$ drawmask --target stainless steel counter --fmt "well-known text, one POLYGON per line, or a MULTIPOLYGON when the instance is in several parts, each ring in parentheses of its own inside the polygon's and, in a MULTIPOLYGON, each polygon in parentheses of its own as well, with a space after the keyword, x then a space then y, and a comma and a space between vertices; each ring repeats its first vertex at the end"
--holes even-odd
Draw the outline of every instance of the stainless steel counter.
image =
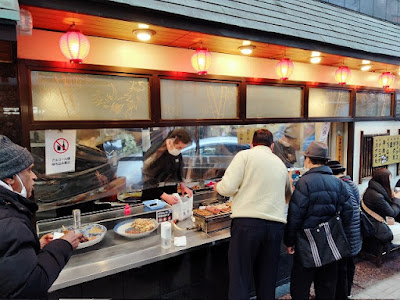
POLYGON ((202 245, 212 244, 229 238, 230 234, 228 229, 210 234, 202 232, 190 230, 180 230, 175 226, 173 229, 173 236, 179 236, 186 235, 188 244, 184 247, 175 247, 172 242, 171 248, 167 249, 161 248, 160 227, 149 236, 137 239, 129 239, 119 236, 110 229, 106 234, 105 238, 98 244, 88 248, 76 251, 62 271, 57 279, 49 290, 49 292, 75 285, 142 266, 182 254, 202 245))

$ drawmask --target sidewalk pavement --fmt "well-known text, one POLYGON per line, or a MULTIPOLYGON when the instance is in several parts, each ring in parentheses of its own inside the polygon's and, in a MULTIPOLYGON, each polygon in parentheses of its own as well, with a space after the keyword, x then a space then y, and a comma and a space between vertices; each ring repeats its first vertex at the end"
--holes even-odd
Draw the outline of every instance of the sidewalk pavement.
MULTIPOLYGON (((374 263, 364 260, 360 260, 356 265, 356 270, 354 279, 351 299, 400 299, 400 251, 395 251, 394 253, 390 253, 387 257, 384 257, 382 267, 378 268, 374 263)), ((287 284, 286 288, 282 287, 279 291, 287 290, 283 293, 277 293, 278 299, 291 299, 288 293, 289 287, 287 284)), ((310 299, 314 299, 313 290, 312 290, 310 299)))
POLYGON ((400 251, 396 251, 383 258, 383 264, 381 268, 377 268, 375 264, 368 261, 361 261, 356 264, 356 272, 354 280, 354 286, 352 291, 353 299, 400 299, 400 251))

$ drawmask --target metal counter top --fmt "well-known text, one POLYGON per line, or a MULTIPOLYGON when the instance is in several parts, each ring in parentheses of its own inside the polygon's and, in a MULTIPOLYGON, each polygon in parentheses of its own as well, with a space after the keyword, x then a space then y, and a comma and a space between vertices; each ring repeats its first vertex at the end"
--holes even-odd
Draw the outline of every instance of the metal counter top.
POLYGON ((194 248, 224 240, 230 237, 229 229, 225 229, 211 234, 190 230, 180 230, 173 226, 173 236, 179 236, 186 235, 188 244, 184 247, 175 247, 172 242, 171 248, 164 250, 161 246, 160 227, 154 232, 146 237, 135 239, 129 239, 119 236, 110 229, 106 234, 105 238, 98 244, 86 249, 76 250, 71 258, 49 290, 49 292, 75 285, 114 274, 179 255, 189 251, 194 248))

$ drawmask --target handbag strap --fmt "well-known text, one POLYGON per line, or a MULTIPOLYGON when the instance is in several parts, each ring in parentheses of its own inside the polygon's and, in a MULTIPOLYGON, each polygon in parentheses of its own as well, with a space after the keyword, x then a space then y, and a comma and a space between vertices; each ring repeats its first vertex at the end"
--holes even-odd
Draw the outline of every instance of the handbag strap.
POLYGON ((366 206, 363 200, 361 200, 361 203, 362 207, 365 211, 367 213, 371 216, 376 220, 379 222, 384 223, 386 223, 384 219, 379 215, 370 209, 366 206))

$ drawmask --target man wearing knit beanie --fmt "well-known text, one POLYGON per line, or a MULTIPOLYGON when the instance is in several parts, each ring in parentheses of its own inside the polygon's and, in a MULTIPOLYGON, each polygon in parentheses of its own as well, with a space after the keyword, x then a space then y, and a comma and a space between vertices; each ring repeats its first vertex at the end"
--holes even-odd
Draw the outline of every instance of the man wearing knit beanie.
POLYGON ((32 218, 38 207, 36 203, 28 199, 32 193, 36 176, 32 171, 34 160, 31 154, 27 149, 15 144, 5 136, 0 135, 0 258, 0 298, 46 298, 48 290, 58 276, 62 269, 68 261, 73 251, 79 244, 82 234, 77 234, 71 230, 61 238, 53 241, 52 234, 47 234, 39 240, 32 224, 32 218))

